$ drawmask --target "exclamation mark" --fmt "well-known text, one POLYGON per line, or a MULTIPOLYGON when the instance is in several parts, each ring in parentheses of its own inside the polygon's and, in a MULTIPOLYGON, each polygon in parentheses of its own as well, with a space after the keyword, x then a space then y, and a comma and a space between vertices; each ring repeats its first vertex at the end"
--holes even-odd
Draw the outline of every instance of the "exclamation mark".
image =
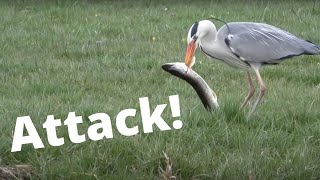
MULTIPOLYGON (((169 96, 169 100, 172 114, 172 117, 180 117, 180 111, 179 96, 177 95, 172 95, 174 96, 169 96)), ((173 123, 173 128, 177 129, 181 129, 181 128, 183 124, 181 120, 175 120, 173 123)))

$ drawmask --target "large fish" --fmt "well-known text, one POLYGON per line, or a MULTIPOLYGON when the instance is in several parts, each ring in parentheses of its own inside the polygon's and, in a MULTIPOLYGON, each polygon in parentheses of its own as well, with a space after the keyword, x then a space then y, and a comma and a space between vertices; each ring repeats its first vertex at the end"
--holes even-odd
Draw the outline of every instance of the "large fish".
POLYGON ((212 111, 218 108, 219 106, 218 102, 217 101, 217 97, 215 93, 208 85, 203 78, 194 71, 192 69, 188 69, 186 65, 183 63, 175 62, 177 63, 167 63, 163 65, 162 64, 162 69, 168 72, 173 75, 182 79, 189 83, 194 89, 198 95, 202 102, 204 106, 208 111, 212 111))

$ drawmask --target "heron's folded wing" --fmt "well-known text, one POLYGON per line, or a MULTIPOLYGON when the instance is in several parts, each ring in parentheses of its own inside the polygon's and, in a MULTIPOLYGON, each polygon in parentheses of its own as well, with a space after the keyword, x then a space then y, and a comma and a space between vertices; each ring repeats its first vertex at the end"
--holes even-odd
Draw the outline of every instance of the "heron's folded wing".
POLYGON ((229 27, 228 34, 225 38, 225 43, 230 47, 231 51, 243 60, 248 61, 264 63, 277 63, 284 59, 294 56, 305 54, 315 54, 320 51, 320 49, 314 44, 305 40, 299 38, 285 31, 270 25, 259 23, 228 23, 229 27))

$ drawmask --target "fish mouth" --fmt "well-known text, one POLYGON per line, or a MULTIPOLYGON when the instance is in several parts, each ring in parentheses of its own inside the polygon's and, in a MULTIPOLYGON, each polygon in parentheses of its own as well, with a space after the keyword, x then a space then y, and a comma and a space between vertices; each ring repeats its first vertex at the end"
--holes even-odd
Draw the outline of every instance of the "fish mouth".
POLYGON ((177 62, 173 63, 167 63, 161 66, 163 70, 175 76, 184 76, 180 73, 183 72, 187 73, 189 68, 185 65, 185 63, 180 62, 177 62))
POLYGON ((167 63, 161 66, 163 70, 167 71, 168 72, 174 70, 179 71, 183 71, 181 70, 186 71, 187 71, 187 67, 188 68, 184 63, 178 62, 174 62, 176 63, 167 63))

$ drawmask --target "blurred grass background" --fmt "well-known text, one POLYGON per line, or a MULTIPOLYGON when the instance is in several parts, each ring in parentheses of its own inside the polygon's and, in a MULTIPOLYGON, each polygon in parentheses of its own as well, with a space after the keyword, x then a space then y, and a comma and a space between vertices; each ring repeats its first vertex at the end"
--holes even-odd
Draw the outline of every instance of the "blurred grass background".
MULTIPOLYGON (((183 61, 186 45, 187 31, 194 22, 212 16, 220 18, 227 22, 238 21, 249 21, 262 22, 277 26, 303 38, 320 44, 320 1, 231 1, 167 1, 44 1, 0 1, 0 90, 1 96, 0 107, 0 164, 6 165, 21 164, 31 164, 36 168, 32 178, 49 179, 55 178, 72 179, 78 178, 91 179, 152 179, 163 178, 165 169, 167 165, 164 153, 171 159, 172 167, 170 174, 181 179, 320 179, 320 57, 303 56, 289 60, 278 66, 268 66, 261 71, 267 87, 267 93, 255 116, 249 120, 245 119, 251 103, 244 113, 237 110, 247 93, 248 89, 244 73, 209 59, 199 52, 196 53, 197 61, 194 68, 210 85, 218 95, 221 111, 212 115, 206 112, 193 89, 187 84, 161 70, 161 65, 167 62, 183 61), (53 114, 58 119, 65 120, 69 112, 75 111, 77 115, 83 116, 84 123, 79 126, 79 134, 85 134, 90 124, 87 117, 92 114, 102 112, 109 114, 114 125, 117 113, 124 109, 131 108, 139 109, 139 98, 147 96, 153 108, 158 104, 169 103, 168 96, 178 94, 180 98, 182 129, 160 132, 157 128, 154 133, 144 134, 138 109, 137 117, 126 120, 132 125, 139 124, 139 134, 132 137, 125 137, 119 134, 114 126, 114 138, 95 142, 87 139, 86 143, 74 144, 69 141, 66 127, 60 127, 57 131, 59 137, 65 137, 65 144, 60 147, 51 147, 47 142, 46 133, 42 126, 47 116, 53 114), (32 145, 24 145, 21 152, 11 153, 12 134, 17 116, 30 115, 46 147, 35 151, 32 145)), ((171 125, 174 120, 168 107, 162 117, 171 125)), ((216 26, 220 27, 222 23, 216 22, 216 26)))

